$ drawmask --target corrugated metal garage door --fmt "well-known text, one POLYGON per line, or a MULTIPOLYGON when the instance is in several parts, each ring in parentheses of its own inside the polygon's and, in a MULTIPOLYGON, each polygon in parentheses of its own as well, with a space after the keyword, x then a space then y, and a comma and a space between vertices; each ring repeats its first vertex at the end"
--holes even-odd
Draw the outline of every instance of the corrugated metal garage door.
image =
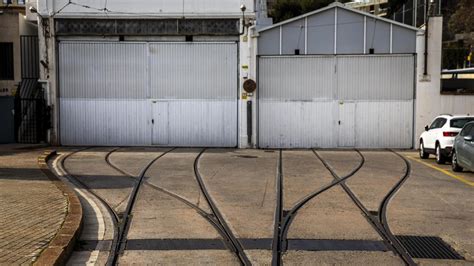
POLYGON ((149 145, 182 146, 208 146, 231 147, 237 146, 237 43, 188 43, 72 42, 60 42, 59 48, 60 98, 60 136, 62 145, 149 145))
POLYGON ((358 56, 263 56, 259 58, 259 146, 263 148, 304 148, 319 147, 323 148, 342 147, 377 148, 410 148, 412 144, 413 125, 414 59, 413 55, 390 55, 358 56))

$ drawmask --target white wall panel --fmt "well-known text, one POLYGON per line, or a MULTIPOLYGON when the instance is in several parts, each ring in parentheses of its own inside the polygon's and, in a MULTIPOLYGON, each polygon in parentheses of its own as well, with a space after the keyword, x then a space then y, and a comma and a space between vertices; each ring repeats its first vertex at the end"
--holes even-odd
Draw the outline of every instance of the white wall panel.
POLYGON ((370 102, 357 102, 356 109, 356 147, 365 148, 412 148, 413 120, 413 100, 407 101, 392 102, 388 101, 370 102))
POLYGON ((60 99, 60 123, 61 145, 68 145, 151 145, 151 133, 150 126, 151 118, 150 106, 147 100, 89 99, 60 99))
POLYGON ((60 42, 59 47, 59 75, 60 97, 67 98, 127 98, 139 99, 146 97, 147 79, 147 47, 145 43, 129 43, 117 42, 113 43, 77 42, 60 42))
MULTIPOLYGON (((165 129, 160 129, 159 133, 163 134, 167 139, 168 143, 153 143, 171 146, 200 146, 223 147, 233 147, 237 146, 237 103, 233 100, 221 101, 223 100, 173 100, 169 101, 156 101, 155 105, 163 106, 163 108, 156 108, 160 110, 167 109, 168 116, 165 120, 169 123, 160 125, 165 129)), ((161 140, 159 135, 154 139, 161 140)))
POLYGON ((237 99, 237 92, 236 88, 237 84, 237 45, 232 43, 150 43, 150 72, 152 73, 150 77, 151 98, 156 99, 237 99))
POLYGON ((333 56, 328 57, 326 56, 307 56, 309 57, 302 56, 300 57, 261 57, 259 61, 259 99, 301 100, 324 99, 324 100, 333 99, 334 87, 335 80, 334 75, 335 60, 333 56))
POLYGON ((259 147, 264 148, 309 148, 313 147, 326 148, 337 146, 337 135, 333 135, 337 121, 337 103, 330 101, 320 101, 308 102, 298 101, 292 102, 259 100, 259 147))
POLYGON ((338 95, 339 99, 346 100, 408 100, 413 99, 414 75, 414 59, 413 55, 389 55, 387 56, 337 56, 337 75, 338 95))
POLYGON ((137 145, 206 146, 233 147, 237 146, 237 91, 238 84, 237 43, 161 43, 61 42, 59 60, 60 84, 60 136, 62 145, 137 145))
POLYGON ((413 125, 414 61, 413 55, 339 56, 315 57, 311 56, 299 57, 259 57, 259 148, 302 148, 319 147, 323 148, 344 147, 375 148, 410 148, 412 144, 413 125))

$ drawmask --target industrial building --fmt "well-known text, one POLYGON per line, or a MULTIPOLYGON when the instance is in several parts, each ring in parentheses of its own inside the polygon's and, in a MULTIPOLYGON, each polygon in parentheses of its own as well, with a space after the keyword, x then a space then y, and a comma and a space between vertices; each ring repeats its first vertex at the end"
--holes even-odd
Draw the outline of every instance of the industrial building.
MULTIPOLYGON (((239 1, 204 1, 199 5, 186 2, 163 1, 159 3, 137 1, 132 8, 117 1, 110 1, 92 6, 79 1, 46 0, 38 2, 37 10, 40 30, 41 74, 52 116, 52 127, 49 133, 51 143, 60 145, 183 146, 203 147, 318 148, 354 147, 363 148, 411 148, 416 146, 416 137, 423 123, 429 118, 418 112, 417 86, 428 87, 429 76, 420 76, 419 65, 423 56, 422 30, 335 3, 325 8, 273 25, 266 16, 265 1, 245 1, 243 7, 239 1), (254 84, 255 91, 244 89, 246 83, 254 84)), ((437 108, 423 105, 425 112, 432 112, 437 108)), ((434 76, 437 69, 430 70, 434 76)))
POLYGON ((343 147, 381 148, 385 147, 408 148, 412 146, 413 131, 416 37, 417 29, 352 9, 347 8, 341 4, 335 4, 327 7, 260 30, 258 44, 258 81, 259 85, 258 146, 265 148, 302 148, 321 147, 326 148, 343 147))

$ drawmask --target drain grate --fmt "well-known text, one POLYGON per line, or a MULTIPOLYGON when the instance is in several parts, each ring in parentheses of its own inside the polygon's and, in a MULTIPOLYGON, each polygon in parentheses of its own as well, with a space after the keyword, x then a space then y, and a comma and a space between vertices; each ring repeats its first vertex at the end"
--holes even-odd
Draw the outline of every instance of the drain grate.
POLYGON ((464 258, 459 254, 448 244, 438 237, 430 236, 396 236, 397 238, 402 244, 410 255, 411 257, 416 258, 438 259, 442 259, 463 260, 464 258))

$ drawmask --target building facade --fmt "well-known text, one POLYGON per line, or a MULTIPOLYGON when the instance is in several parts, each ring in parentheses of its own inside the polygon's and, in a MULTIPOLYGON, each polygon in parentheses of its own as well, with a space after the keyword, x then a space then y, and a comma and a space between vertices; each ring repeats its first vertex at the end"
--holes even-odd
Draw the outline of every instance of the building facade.
POLYGON ((24 1, 14 1, 13 3, 8 4, 1 2, 0 5, 0 58, 0 96, 10 96, 14 94, 21 80, 21 59, 20 36, 20 22, 23 18, 25 11, 24 1))
POLYGON ((251 77, 247 70, 249 55, 248 28, 255 24, 257 2, 249 1, 224 0, 179 1, 169 0, 154 2, 136 1, 131 5, 112 0, 100 2, 46 0, 38 2, 37 10, 40 27, 39 31, 44 33, 40 41, 42 79, 49 81, 45 84, 53 114, 53 127, 51 131, 51 142, 66 145, 151 145, 174 146, 212 146, 229 147, 244 146, 248 143, 246 132, 240 132, 243 114, 242 109, 246 99, 240 99, 242 83, 251 77))

